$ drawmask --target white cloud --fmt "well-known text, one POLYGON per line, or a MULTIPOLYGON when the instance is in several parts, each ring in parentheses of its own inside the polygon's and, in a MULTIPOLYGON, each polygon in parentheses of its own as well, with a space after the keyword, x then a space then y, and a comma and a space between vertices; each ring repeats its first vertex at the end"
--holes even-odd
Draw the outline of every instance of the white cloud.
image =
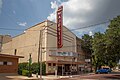
POLYGON ((47 18, 48 20, 55 21, 56 15, 55 17, 56 13, 54 12, 50 14, 47 18))
POLYGON ((60 3, 62 3, 62 1, 60 0, 57 1, 60 3))
POLYGON ((56 17, 56 13, 58 6, 57 2, 56 1, 52 2, 51 3, 51 8, 55 11, 51 13, 47 18, 48 20, 55 21, 56 17))
MULTIPOLYGON (((114 0, 68 0, 64 2, 61 1, 63 0, 55 0, 51 2, 51 9, 54 11, 46 18, 52 21, 56 21, 56 11, 58 7, 58 6, 63 5, 63 23, 66 27, 70 29, 74 29, 90 25, 103 22, 120 13, 120 11, 118 7, 120 2, 120 0, 112 1, 114 0)), ((96 30, 92 28, 84 28, 86 29, 76 30, 81 33, 82 32, 87 32, 89 34, 90 31, 94 32, 92 33, 96 32, 92 30, 96 30)))
POLYGON ((2 7, 3 3, 2 0, 0 0, 0 14, 1 12, 2 7))
POLYGON ((25 22, 18 22, 18 25, 22 26, 26 26, 28 24, 25 22))
POLYGON ((58 6, 56 1, 52 2, 51 3, 51 7, 52 9, 56 9, 58 6))
POLYGON ((50 14, 47 18, 50 20, 55 21, 56 19, 56 11, 58 7, 58 6, 63 5, 64 12, 63 13, 64 19, 63 17, 63 22, 66 27, 67 25, 67 27, 72 29, 74 25, 75 27, 75 25, 80 23, 84 23, 87 21, 83 18, 85 17, 81 17, 83 16, 85 12, 89 12, 93 9, 92 8, 91 0, 69 0, 66 2, 62 2, 59 0, 60 1, 56 2, 57 1, 51 2, 51 8, 54 9, 54 12, 50 14), (58 4, 58 2, 61 3, 62 4, 58 4))

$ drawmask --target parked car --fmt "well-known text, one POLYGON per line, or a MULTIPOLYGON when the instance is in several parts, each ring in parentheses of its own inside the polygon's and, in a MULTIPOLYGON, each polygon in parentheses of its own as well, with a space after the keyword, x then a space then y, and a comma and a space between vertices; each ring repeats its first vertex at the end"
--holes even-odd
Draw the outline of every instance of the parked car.
POLYGON ((98 69, 96 72, 97 74, 100 73, 110 73, 111 71, 111 69, 109 68, 100 68, 102 69, 98 69))
POLYGON ((109 73, 113 70, 109 68, 104 68, 102 69, 107 69, 109 73))

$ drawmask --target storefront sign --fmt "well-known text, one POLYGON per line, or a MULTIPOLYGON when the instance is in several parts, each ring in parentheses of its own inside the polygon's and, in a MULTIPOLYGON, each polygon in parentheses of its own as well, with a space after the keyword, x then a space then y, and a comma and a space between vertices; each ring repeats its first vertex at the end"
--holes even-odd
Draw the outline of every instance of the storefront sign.
POLYGON ((60 56, 67 56, 78 57, 78 54, 73 52, 54 52, 56 51, 50 53, 52 54, 49 55, 60 56))
POLYGON ((63 22, 63 6, 60 6, 57 11, 57 46, 58 48, 62 48, 63 44, 63 36, 62 32, 63 22))

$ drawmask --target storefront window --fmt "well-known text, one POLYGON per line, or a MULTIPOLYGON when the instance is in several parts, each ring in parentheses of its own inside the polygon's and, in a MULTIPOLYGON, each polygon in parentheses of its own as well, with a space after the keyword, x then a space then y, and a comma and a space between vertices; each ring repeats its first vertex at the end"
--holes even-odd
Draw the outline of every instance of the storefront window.
POLYGON ((51 63, 48 63, 48 66, 51 66, 51 63))
POLYGON ((54 66, 57 64, 53 63, 53 67, 54 66))

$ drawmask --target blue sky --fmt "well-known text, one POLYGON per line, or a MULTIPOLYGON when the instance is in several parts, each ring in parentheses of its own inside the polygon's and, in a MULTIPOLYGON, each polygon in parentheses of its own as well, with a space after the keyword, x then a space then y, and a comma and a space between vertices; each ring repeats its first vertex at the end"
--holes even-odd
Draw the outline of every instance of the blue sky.
MULTIPOLYGON (((47 19, 51 20, 52 21, 56 21, 56 11, 58 7, 58 6, 63 5, 63 23, 67 28, 72 29, 80 28, 82 27, 100 23, 106 21, 115 17, 118 15, 120 15, 120 9, 117 7, 120 7, 120 0, 91 0, 93 1, 89 0, 0 0, 0 28, 15 29, 22 29, 21 31, 13 30, 8 30, 0 29, 0 34, 9 34, 13 36, 15 36, 23 32, 24 30, 25 29, 34 25, 47 19)), ((76 35, 80 36, 84 34, 86 34, 98 32, 103 32, 106 30, 108 23, 104 24, 103 24, 88 28, 81 29, 74 31, 73 31, 76 35)))
MULTIPOLYGON (((2 6, 0 16, 0 28, 8 28, 12 29, 10 28, 17 29, 25 29, 38 23, 42 21, 47 19, 47 17, 50 13, 52 11, 50 7, 51 6, 50 1, 52 0, 2 0, 2 6)), ((21 33, 21 31, 17 31, 13 30, 15 31, 7 30, 0 30, 0 34, 12 34, 10 35, 15 36, 17 34, 21 33)))

